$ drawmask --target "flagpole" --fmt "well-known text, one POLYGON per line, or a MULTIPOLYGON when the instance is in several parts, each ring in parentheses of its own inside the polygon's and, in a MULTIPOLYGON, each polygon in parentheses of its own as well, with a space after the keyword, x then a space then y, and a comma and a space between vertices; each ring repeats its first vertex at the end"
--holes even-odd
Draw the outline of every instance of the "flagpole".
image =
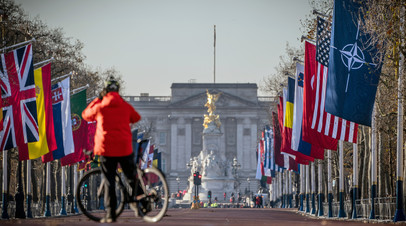
POLYGON ((284 208, 282 207, 283 203, 283 197, 282 184, 283 186, 282 181, 282 172, 279 172, 278 175, 279 185, 278 187, 279 191, 278 191, 281 202, 280 208, 284 208))
POLYGON ((9 216, 7 211, 8 207, 8 200, 7 202, 8 196, 7 198, 8 190, 8 183, 7 178, 8 174, 7 169, 8 169, 7 162, 7 150, 3 150, 3 176, 2 191, 3 189, 2 200, 3 203, 2 208, 2 219, 9 219, 9 216))
POLYGON ((36 41, 34 37, 33 39, 23 42, 19 43, 16 44, 11 46, 5 47, 1 49, 0 50, 1 52, 5 52, 6 50, 11 49, 18 47, 22 45, 25 45, 30 43, 36 41))
POLYGON ((66 208, 65 209, 66 197, 66 193, 65 174, 66 168, 67 167, 63 166, 61 168, 61 187, 62 185, 61 192, 61 209, 59 215, 67 215, 66 208))
POLYGON ((289 188, 288 179, 288 170, 286 170, 285 173, 285 179, 284 177, 285 181, 285 208, 288 208, 288 203, 289 199, 288 197, 289 193, 288 188, 289 188))
POLYGON ((285 191, 284 180, 284 176, 285 170, 283 170, 280 174, 281 189, 282 199, 281 197, 282 204, 281 208, 285 208, 285 191))
POLYGON ((288 180, 289 184, 288 193, 288 208, 293 208, 292 201, 293 196, 292 187, 292 172, 291 169, 288 173, 288 180))
POLYGON ((317 15, 320 16, 321 16, 327 19, 329 18, 329 16, 318 11, 314 9, 313 9, 312 13, 317 15))
POLYGON ((305 174, 304 165, 302 164, 300 164, 300 204, 299 211, 303 212, 304 210, 304 185, 305 187, 304 178, 304 172, 305 174))
POLYGON ((305 40, 313 44, 316 44, 316 40, 311 39, 303 35, 301 37, 301 41, 302 43, 304 39, 305 40))
POLYGON ((358 194, 358 154, 358 150, 357 143, 354 143, 353 146, 353 206, 352 219, 354 219, 358 218, 356 208, 356 201, 358 194))
POLYGON ((316 214, 315 197, 316 193, 315 195, 315 162, 311 162, 311 191, 312 199, 311 197, 312 203, 311 214, 314 215, 316 214))
POLYGON ((319 190, 318 197, 318 212, 317 216, 324 216, 323 203, 324 195, 322 187, 322 160, 319 160, 318 169, 318 186, 319 190))
POLYGON ((327 151, 328 156, 327 161, 328 159, 328 176, 327 180, 328 184, 328 212, 327 216, 330 218, 333 217, 332 208, 332 202, 333 198, 332 189, 332 176, 331 151, 329 148, 327 151))
POLYGON ((372 130, 371 143, 372 143, 371 158, 372 158, 371 165, 371 210, 370 214, 369 219, 375 219, 375 202, 377 182, 377 150, 376 122, 375 116, 376 112, 374 108, 372 115, 372 130))
POLYGON ((341 140, 339 140, 339 209, 338 218, 342 218, 347 216, 346 215, 344 209, 344 158, 343 160, 344 152, 343 141, 341 140))
POLYGON ((74 165, 73 180, 74 186, 73 193, 74 199, 73 197, 74 205, 74 212, 77 213, 78 213, 77 205, 76 194, 76 189, 78 180, 77 175, 77 165, 79 164, 75 163, 74 165))
POLYGON ((45 210, 44 217, 48 217, 51 216, 50 207, 50 162, 47 162, 46 165, 46 181, 45 185, 46 189, 46 199, 45 210))
POLYGON ((54 60, 54 57, 50 57, 52 58, 36 63, 33 65, 35 68, 36 69, 41 68, 37 66, 42 65, 43 65, 48 63, 54 60))
POLYGON ((66 77, 72 76, 73 74, 73 72, 71 72, 69 73, 64 75, 51 79, 51 82, 56 81, 54 80, 62 79, 66 77))
POLYGON ((15 209, 15 218, 20 218, 25 219, 26 217, 24 209, 24 195, 22 177, 22 161, 18 161, 17 172, 18 183, 17 184, 17 192, 15 195, 15 204, 16 202, 15 209))
POLYGON ((306 179, 305 177, 306 181, 306 213, 310 213, 310 180, 309 175, 310 177, 309 169, 309 165, 307 165, 305 166, 306 170, 306 179))
POLYGON ((273 180, 271 185, 272 191, 271 200, 272 198, 271 204, 271 208, 274 208, 275 198, 275 177, 273 177, 272 180, 273 180))
POLYGON ((86 84, 86 85, 75 89, 71 91, 71 95, 72 95, 81 91, 85 89, 89 88, 89 84, 86 84))
POLYGON ((31 160, 27 160, 27 212, 26 217, 28 218, 32 218, 31 203, 32 198, 31 177, 31 160))
POLYGON ((213 71, 214 79, 213 81, 215 81, 212 83, 216 83, 216 25, 214 25, 214 67, 213 71))

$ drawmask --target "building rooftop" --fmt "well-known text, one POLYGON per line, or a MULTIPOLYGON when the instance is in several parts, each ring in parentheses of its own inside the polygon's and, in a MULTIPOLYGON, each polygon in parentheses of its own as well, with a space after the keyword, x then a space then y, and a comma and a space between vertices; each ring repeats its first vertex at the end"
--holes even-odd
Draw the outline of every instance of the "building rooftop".
POLYGON ((172 83, 171 88, 171 89, 176 88, 214 88, 212 89, 221 88, 244 88, 257 89, 258 87, 256 83, 172 83))

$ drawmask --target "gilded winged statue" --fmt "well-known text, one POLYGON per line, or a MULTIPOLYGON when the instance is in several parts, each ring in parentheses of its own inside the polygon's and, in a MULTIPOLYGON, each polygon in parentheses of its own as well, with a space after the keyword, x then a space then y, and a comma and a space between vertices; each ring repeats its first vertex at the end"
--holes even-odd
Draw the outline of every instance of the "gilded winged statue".
POLYGON ((206 113, 204 116, 204 122, 203 124, 204 128, 208 128, 209 124, 213 122, 216 126, 218 128, 220 128, 221 124, 219 119, 219 115, 214 114, 214 113, 216 109, 215 103, 219 98, 221 94, 222 93, 212 94, 208 92, 210 91, 206 90, 207 98, 207 102, 204 106, 208 108, 208 116, 206 113))

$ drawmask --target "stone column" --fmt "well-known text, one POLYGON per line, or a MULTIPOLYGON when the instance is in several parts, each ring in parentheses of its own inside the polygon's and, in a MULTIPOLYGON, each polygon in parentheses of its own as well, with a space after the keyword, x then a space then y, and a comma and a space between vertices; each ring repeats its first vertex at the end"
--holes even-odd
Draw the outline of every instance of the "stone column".
MULTIPOLYGON (((258 122, 258 118, 250 118, 250 119, 251 128, 250 126, 251 131, 251 140, 250 147, 256 147, 258 131, 257 132, 258 122)), ((256 162, 257 160, 254 155, 251 154, 250 157, 251 162, 250 167, 252 170, 256 169, 256 162)))
POLYGON ((247 160, 247 155, 245 151, 244 152, 243 137, 243 121, 245 121, 241 118, 237 118, 237 141, 236 139, 237 145, 237 159, 241 162, 242 166, 242 169, 245 170, 249 169, 249 161, 245 161, 246 158, 247 160))
POLYGON ((181 155, 178 161, 181 160, 181 166, 183 167, 189 162, 191 154, 192 148, 192 118, 185 118, 185 148, 183 153, 180 153, 181 155))
MULTIPOLYGON (((177 130, 178 126, 177 125, 177 118, 173 117, 172 116, 170 121, 171 129, 171 168, 169 169, 173 170, 177 170, 177 164, 176 164, 178 160, 177 161, 178 149, 178 145, 177 138, 178 140, 177 130)), ((190 155, 189 158, 191 157, 190 155)))

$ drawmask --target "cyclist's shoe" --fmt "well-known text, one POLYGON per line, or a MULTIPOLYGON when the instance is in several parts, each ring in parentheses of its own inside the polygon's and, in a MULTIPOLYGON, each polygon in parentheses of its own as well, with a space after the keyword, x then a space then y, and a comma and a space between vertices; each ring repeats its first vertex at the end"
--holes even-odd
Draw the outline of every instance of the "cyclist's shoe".
POLYGON ((137 212, 138 210, 137 203, 135 202, 130 202, 129 205, 131 209, 132 210, 137 212))
POLYGON ((137 217, 142 217, 144 216, 141 211, 139 207, 140 205, 141 207, 141 204, 137 202, 130 202, 129 205, 132 211, 133 210, 136 218, 137 217))
POLYGON ((150 199, 151 198, 147 197, 145 198, 141 200, 140 199, 139 206, 139 211, 141 216, 145 216, 146 214, 152 210, 151 205, 150 199))
POLYGON ((100 223, 109 223, 116 222, 116 219, 104 217, 104 219, 103 217, 100 221, 100 223))

